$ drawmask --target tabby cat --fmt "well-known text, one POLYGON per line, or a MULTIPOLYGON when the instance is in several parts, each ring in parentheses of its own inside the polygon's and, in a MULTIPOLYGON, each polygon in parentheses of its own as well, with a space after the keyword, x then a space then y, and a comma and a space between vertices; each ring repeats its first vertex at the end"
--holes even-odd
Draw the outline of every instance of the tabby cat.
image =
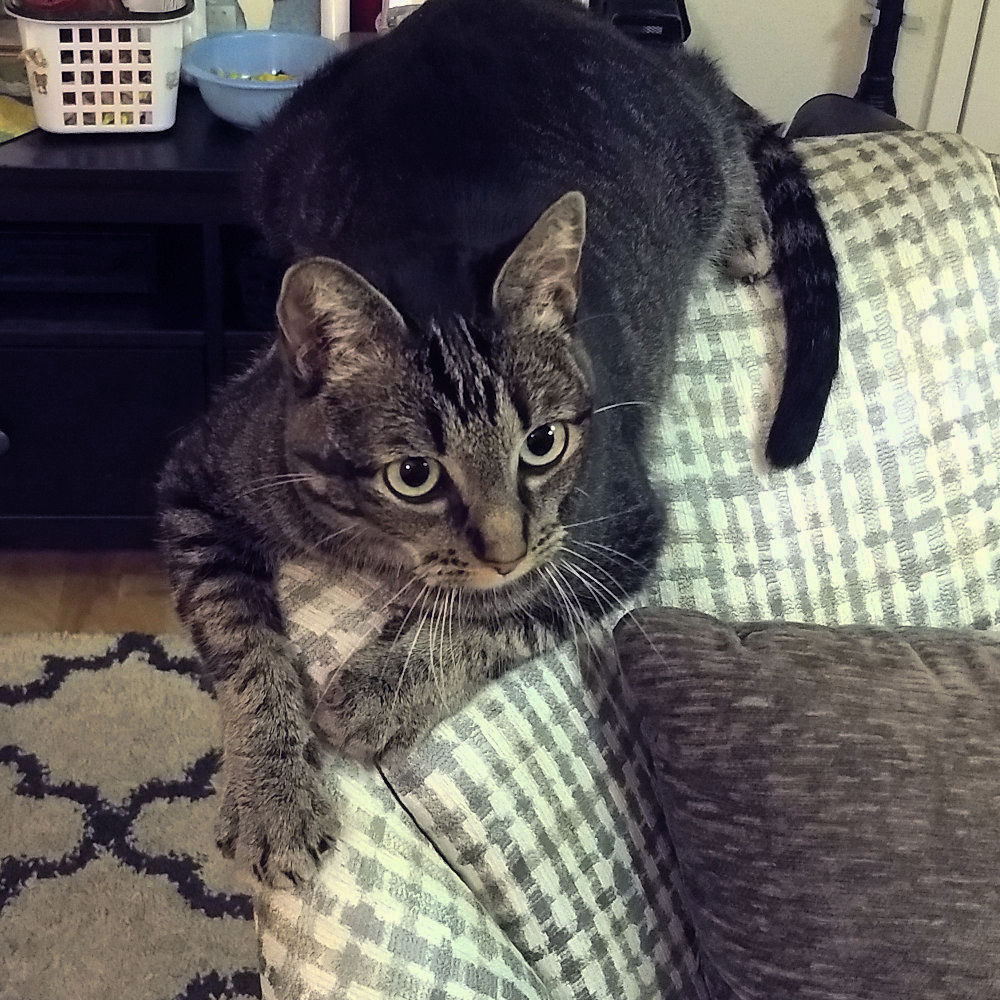
POLYGON ((277 257, 289 263, 276 309, 280 331, 273 348, 221 393, 210 412, 175 449, 161 480, 162 532, 176 599, 222 704, 227 782, 219 841, 270 883, 305 878, 336 828, 317 779, 318 746, 309 726, 300 671, 274 587, 282 562, 309 552, 337 568, 362 567, 395 586, 410 605, 442 594, 454 613, 454 639, 433 680, 429 634, 417 613, 350 658, 324 699, 342 721, 332 740, 346 753, 370 760, 404 748, 445 713, 480 684, 594 620, 641 586, 660 550, 664 508, 646 473, 645 430, 663 396, 675 338, 696 273, 709 259, 750 280, 774 266, 788 317, 788 368, 767 451, 776 467, 800 462, 813 446, 837 363, 839 328, 836 269, 802 167, 775 130, 734 99, 708 61, 680 50, 654 55, 568 0, 430 0, 393 32, 338 59, 299 89, 259 139, 250 180, 250 204, 277 257))

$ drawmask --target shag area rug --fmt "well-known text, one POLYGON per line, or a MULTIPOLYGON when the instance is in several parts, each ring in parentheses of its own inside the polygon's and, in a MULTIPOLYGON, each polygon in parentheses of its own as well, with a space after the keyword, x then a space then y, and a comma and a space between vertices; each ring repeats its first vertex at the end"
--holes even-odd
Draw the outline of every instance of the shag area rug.
POLYGON ((222 858, 212 838, 222 734, 214 701, 198 679, 190 647, 178 637, 49 635, 0 636, 0 1000, 240 1000, 261 995, 249 886, 236 867, 222 858))

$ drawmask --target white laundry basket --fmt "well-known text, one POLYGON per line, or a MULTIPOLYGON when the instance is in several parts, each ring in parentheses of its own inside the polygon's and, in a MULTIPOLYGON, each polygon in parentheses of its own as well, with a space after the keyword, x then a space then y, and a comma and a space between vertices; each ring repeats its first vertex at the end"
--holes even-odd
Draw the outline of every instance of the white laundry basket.
POLYGON ((193 0, 186 0, 183 7, 167 13, 130 13, 128 19, 82 20, 28 15, 16 1, 4 0, 5 10, 17 19, 35 116, 41 129, 57 133, 156 132, 174 125, 185 19, 193 10, 193 0))

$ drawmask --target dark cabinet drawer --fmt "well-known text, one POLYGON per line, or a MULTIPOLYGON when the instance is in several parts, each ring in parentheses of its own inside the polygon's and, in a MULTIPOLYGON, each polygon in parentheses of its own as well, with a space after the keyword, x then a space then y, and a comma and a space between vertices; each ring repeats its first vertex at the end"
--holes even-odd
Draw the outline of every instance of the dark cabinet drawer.
POLYGON ((9 440, 6 453, 0 456, 0 518, 134 517, 150 515, 154 508, 153 483, 166 452, 175 436, 203 410, 206 398, 201 344, 196 342, 189 346, 153 347, 0 349, 0 430, 9 440))
POLYGON ((120 227, 106 230, 76 226, 39 226, 35 227, 0 227, 0 292, 21 292, 48 295, 55 293, 112 293, 116 294, 151 293, 156 289, 156 238, 152 231, 120 227))

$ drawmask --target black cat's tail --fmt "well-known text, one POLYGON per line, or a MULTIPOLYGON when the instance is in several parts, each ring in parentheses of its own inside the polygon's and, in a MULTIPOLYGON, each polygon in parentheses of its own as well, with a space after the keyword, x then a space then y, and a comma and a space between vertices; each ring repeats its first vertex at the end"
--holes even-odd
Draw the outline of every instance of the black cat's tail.
POLYGON ((766 445, 766 456, 772 465, 782 469, 802 463, 810 454, 815 444, 838 365, 841 324, 837 266, 803 164, 786 139, 780 135, 778 129, 752 112, 752 121, 745 121, 751 159, 755 167, 765 212, 770 223, 774 273, 782 297, 786 323, 786 369, 782 391, 766 445))

